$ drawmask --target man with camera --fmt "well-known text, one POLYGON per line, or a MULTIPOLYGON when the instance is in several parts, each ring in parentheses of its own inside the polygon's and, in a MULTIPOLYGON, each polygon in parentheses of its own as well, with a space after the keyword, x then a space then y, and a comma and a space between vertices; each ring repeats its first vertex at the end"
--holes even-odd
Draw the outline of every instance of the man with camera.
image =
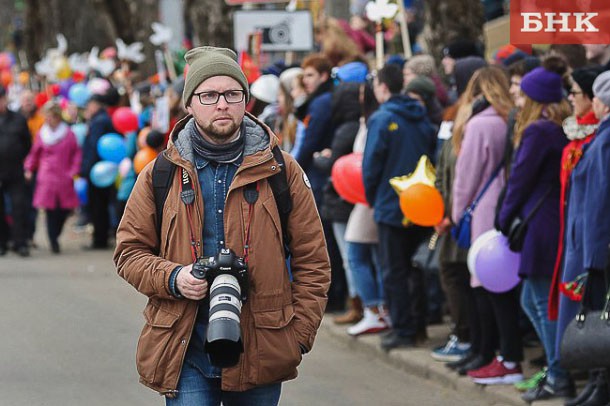
POLYGON ((277 139, 266 126, 244 111, 249 94, 247 79, 236 61, 235 52, 224 48, 203 47, 190 50, 185 57, 190 66, 186 79, 183 100, 190 114, 174 127, 166 151, 140 173, 117 232, 117 246, 114 257, 118 274, 149 298, 144 314, 146 322, 139 341, 136 360, 142 383, 166 396, 166 405, 276 405, 279 400, 282 381, 295 378, 302 355, 311 349, 324 311, 330 278, 330 269, 322 228, 308 180, 295 160, 276 149, 277 139), (285 189, 277 189, 283 178, 285 189))

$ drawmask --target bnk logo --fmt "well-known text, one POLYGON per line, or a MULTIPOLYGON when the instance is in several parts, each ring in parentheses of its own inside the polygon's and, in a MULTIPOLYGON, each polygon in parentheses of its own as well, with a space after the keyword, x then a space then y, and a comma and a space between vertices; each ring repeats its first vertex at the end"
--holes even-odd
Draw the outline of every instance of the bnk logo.
POLYGON ((510 21, 510 28, 511 44, 532 44, 610 44, 610 1, 606 0, 511 0, 510 21))

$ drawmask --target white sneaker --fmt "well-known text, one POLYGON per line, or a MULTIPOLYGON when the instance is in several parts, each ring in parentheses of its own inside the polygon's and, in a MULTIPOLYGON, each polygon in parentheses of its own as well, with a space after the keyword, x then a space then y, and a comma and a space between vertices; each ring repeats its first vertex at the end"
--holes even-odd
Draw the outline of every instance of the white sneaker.
POLYGON ((361 321, 347 329, 347 333, 352 336, 358 336, 364 334, 371 334, 380 332, 385 330, 389 328, 388 324, 377 314, 370 309, 365 307, 364 311, 364 315, 361 321))

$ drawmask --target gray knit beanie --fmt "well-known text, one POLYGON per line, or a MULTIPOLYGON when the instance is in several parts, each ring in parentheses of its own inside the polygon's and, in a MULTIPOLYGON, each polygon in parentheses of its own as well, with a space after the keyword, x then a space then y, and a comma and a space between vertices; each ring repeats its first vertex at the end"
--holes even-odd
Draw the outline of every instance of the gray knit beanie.
POLYGON ((237 62, 237 54, 233 51, 227 48, 220 48, 207 46, 190 49, 185 55, 185 59, 189 66, 185 82, 183 94, 183 103, 187 107, 191 98, 197 87, 204 81, 211 77, 218 76, 228 76, 239 82, 245 92, 246 102, 250 99, 248 82, 245 75, 241 69, 237 62))
POLYGON ((602 101, 605 105, 610 107, 610 70, 598 75, 593 84, 593 93, 595 97, 602 101))

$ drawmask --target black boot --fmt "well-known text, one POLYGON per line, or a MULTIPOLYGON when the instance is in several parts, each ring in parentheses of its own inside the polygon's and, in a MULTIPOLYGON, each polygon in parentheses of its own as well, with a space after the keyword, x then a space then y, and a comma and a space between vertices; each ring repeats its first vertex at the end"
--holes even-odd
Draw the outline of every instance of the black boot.
POLYGON ((598 370, 593 390, 589 396, 584 402, 578 404, 578 406, 603 406, 607 405, 610 400, 610 395, 608 389, 608 376, 606 370, 602 369, 603 370, 598 370))

